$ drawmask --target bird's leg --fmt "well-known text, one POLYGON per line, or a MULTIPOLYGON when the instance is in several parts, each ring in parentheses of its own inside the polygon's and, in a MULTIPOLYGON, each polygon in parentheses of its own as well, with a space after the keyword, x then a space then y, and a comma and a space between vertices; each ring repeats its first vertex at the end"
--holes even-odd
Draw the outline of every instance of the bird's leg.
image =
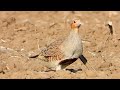
POLYGON ((87 68, 89 70, 88 65, 96 72, 96 70, 91 66, 89 62, 87 62, 87 59, 82 55, 79 57, 81 61, 83 62, 83 63, 87 68), (89 64, 87 65, 87 64, 89 64))

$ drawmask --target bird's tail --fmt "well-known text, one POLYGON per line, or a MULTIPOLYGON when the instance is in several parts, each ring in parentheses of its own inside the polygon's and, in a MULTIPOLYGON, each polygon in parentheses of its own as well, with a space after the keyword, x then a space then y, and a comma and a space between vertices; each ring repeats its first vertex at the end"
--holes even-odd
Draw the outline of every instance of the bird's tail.
POLYGON ((79 57, 80 59, 87 68, 88 70, 90 66, 96 73, 96 70, 91 66, 89 62, 87 62, 87 59, 82 55, 79 57), (88 67, 88 65, 89 65, 89 66, 88 67))

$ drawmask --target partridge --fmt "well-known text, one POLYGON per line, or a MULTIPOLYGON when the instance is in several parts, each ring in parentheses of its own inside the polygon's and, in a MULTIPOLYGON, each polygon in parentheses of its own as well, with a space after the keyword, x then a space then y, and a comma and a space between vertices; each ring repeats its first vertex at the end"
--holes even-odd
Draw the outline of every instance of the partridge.
POLYGON ((66 40, 65 38, 62 38, 53 42, 47 46, 42 50, 41 51, 39 57, 42 57, 41 61, 42 60, 47 63, 47 67, 48 67, 53 70, 59 70, 64 69, 68 66, 74 62, 82 55, 83 49, 82 43, 79 33, 79 29, 81 25, 81 24, 80 20, 73 20, 73 22, 71 24, 71 29, 69 34, 67 38, 66 36, 66 40))

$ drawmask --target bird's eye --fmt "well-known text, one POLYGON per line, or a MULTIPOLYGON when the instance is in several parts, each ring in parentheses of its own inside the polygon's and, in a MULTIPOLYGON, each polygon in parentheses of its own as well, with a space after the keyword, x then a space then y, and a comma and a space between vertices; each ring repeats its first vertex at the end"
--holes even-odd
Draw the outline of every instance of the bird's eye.
POLYGON ((74 23, 76 23, 75 20, 74 23))

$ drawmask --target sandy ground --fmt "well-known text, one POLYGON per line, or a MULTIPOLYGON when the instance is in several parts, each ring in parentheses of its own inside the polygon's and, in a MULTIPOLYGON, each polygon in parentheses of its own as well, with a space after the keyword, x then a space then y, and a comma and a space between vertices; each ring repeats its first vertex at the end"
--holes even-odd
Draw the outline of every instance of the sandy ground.
POLYGON ((6 12, 8 11, 1 11, 0 14, 0 68, 0 78, 3 79, 3 78, 8 79, 62 79, 112 79, 116 78, 116 79, 120 78, 120 25, 120 12, 96 11, 84 11, 70 12, 66 11, 62 12, 58 11, 57 12, 53 11, 43 11, 38 11, 40 12, 35 11, 25 12, 20 11, 18 12, 12 11, 6 12), (23 54, 33 51, 41 47, 43 47, 53 41, 61 37, 64 37, 68 35, 70 30, 70 21, 75 18, 79 18, 85 24, 81 26, 80 30, 80 34, 83 41, 83 46, 84 50, 83 55, 87 58, 88 62, 87 64, 88 68, 82 63, 79 59, 69 66, 68 65, 67 69, 73 69, 74 71, 75 72, 70 72, 69 70, 63 71, 65 70, 55 71, 44 72, 47 68, 43 65, 42 65, 40 60, 35 58, 31 59, 28 58, 20 55, 17 53, 11 53, 12 51, 13 50, 23 54), (113 35, 110 34, 110 30, 108 26, 106 26, 107 22, 108 22, 110 21, 112 22, 113 30, 113 35), (8 51, 4 51, 4 47, 8 48, 8 51), (92 69, 94 68, 95 70, 92 69))

